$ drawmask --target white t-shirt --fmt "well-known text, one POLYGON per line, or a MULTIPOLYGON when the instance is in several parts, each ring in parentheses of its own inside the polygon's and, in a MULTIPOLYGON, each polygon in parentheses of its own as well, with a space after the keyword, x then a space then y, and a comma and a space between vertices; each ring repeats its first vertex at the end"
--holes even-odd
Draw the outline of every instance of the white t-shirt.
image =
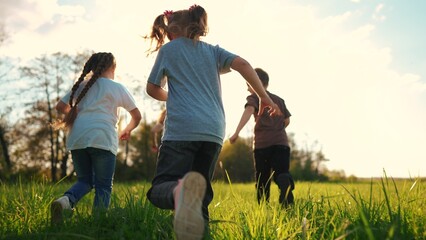
MULTIPOLYGON (((110 151, 116 155, 118 148, 118 140, 117 125, 119 118, 120 107, 130 111, 136 108, 135 100, 127 89, 121 84, 110 79, 104 78, 99 78, 89 89, 78 105, 78 114, 72 127, 69 132, 66 145, 68 150, 83 149, 88 147, 92 147, 110 151)), ((85 80, 79 87, 78 91, 73 95, 75 100, 87 82, 85 80)), ((68 104, 71 91, 60 100, 68 104)))

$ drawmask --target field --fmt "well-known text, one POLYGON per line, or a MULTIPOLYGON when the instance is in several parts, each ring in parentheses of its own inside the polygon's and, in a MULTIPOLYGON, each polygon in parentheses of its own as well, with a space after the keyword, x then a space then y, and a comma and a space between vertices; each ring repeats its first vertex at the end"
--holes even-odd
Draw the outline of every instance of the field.
MULTIPOLYGON (((343 239, 426 239, 426 190, 424 180, 417 179, 405 180, 396 180, 385 178, 353 183, 330 183, 296 182, 295 197, 297 202, 291 209, 282 209, 277 205, 278 189, 273 185, 270 203, 256 204, 254 184, 214 183, 215 196, 210 208, 211 221, 209 235, 204 239, 343 239)), ((95 217, 91 215, 91 204, 93 197, 93 192, 80 201, 76 210, 61 226, 50 227, 49 214, 49 207, 52 200, 62 194, 72 183, 64 181, 54 185, 37 181, 39 182, 0 183, 0 239, 175 239, 172 224, 173 215, 171 211, 156 209, 146 199, 145 194, 150 185, 146 182, 130 183, 115 183, 113 193, 112 204, 107 214, 95 217)))

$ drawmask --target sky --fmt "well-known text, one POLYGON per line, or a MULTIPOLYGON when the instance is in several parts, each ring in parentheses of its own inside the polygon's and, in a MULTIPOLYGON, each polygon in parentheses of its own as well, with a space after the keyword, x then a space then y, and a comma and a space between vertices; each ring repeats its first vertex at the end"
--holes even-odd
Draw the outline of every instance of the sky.
MULTIPOLYGON (((424 25, 426 21, 426 1, 420 0, 399 1, 395 0, 264 0, 168 1, 96 0, 1 0, 0 5, 0 20, 4 25, 9 37, 0 49, 0 55, 19 58, 23 61, 42 55, 60 51, 72 53, 86 49, 112 52, 117 58, 117 77, 126 84, 126 74, 132 75, 144 84, 155 59, 155 55, 145 56, 150 43, 141 37, 149 33, 155 17, 167 10, 178 10, 187 8, 195 3, 204 7, 208 11, 209 33, 203 40, 222 47, 248 60, 253 67, 262 67, 270 76, 269 91, 282 97, 292 115, 287 131, 294 134, 297 146, 315 151, 321 150, 329 161, 324 164, 330 170, 343 170, 347 176, 352 175, 369 178, 385 176, 411 178, 426 176, 426 29, 424 25)), ((248 94, 244 80, 236 71, 222 75, 223 97, 227 122, 227 138, 235 130, 243 110, 245 98, 248 94)), ((240 135, 250 136, 253 125, 252 120, 240 135)), ((154 112, 146 117, 154 120, 159 112, 154 112)))

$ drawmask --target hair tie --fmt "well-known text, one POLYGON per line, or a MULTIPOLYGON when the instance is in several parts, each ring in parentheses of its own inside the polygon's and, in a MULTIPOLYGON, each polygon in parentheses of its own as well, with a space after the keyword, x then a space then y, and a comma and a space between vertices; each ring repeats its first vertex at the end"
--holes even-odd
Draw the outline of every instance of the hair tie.
POLYGON ((198 5, 196 4, 192 4, 194 5, 190 6, 189 11, 191 11, 195 9, 198 5))
POLYGON ((168 10, 164 11, 163 15, 167 18, 168 21, 170 21, 173 14, 173 10, 168 10))

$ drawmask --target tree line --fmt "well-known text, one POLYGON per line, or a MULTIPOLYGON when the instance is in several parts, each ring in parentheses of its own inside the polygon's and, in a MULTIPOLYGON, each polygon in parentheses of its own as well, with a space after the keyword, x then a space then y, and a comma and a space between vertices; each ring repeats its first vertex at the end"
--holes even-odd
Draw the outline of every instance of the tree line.
MULTIPOLYGON (((55 107, 56 103, 70 88, 80 74, 81 68, 93 52, 87 50, 73 54, 56 53, 35 58, 23 64, 15 59, 0 58, 0 98, 2 103, 0 109, 0 180, 5 181, 20 178, 30 179, 39 178, 48 178, 51 182, 56 182, 66 177, 73 178, 73 168, 70 154, 66 149, 66 133, 62 130, 54 130, 50 124, 58 117, 55 107)), ((133 133, 130 141, 120 142, 115 179, 119 181, 142 180, 151 180, 154 175, 157 153, 152 151, 152 140, 151 129, 155 123, 147 120, 144 109, 140 108, 143 115, 143 119, 140 125, 133 133)), ((250 138, 240 138, 234 145, 224 142, 215 173, 215 179, 219 180, 237 182, 247 182, 254 181, 254 171, 250 138)), ((291 173, 296 180, 342 180, 346 179, 344 171, 328 171, 322 163, 328 161, 322 151, 311 148, 297 146, 294 140, 294 134, 289 134, 291 151, 291 173)), ((132 79, 138 83, 135 88, 131 90, 141 97, 144 102, 159 109, 165 106, 147 96, 141 85, 147 79, 134 79, 129 75, 126 79, 132 79)), ((127 116, 124 110, 119 122, 126 121, 127 116)))

